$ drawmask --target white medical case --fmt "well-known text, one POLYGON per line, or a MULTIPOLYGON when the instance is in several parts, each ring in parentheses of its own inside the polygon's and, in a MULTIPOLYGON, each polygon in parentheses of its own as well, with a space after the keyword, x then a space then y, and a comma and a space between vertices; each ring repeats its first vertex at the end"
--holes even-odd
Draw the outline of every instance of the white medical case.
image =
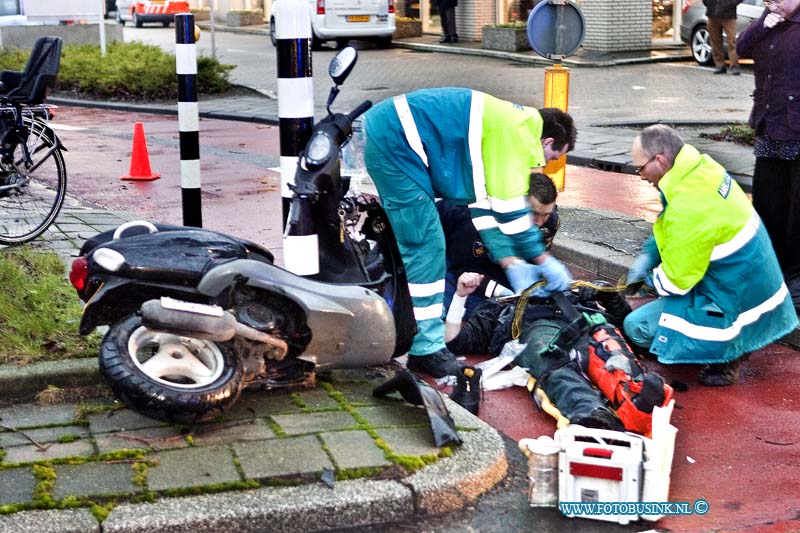
MULTIPOLYGON (((630 512, 613 514, 615 502, 667 502, 668 498, 672 460, 677 429, 669 423, 674 404, 674 400, 665 408, 656 407, 653 414, 653 439, 632 433, 588 428, 572 424, 555 432, 555 441, 561 448, 559 455, 559 503, 570 502, 594 502, 611 505, 594 507, 601 512, 583 514, 573 513, 565 506, 561 505, 561 511, 567 516, 609 521, 625 524, 640 519, 656 521, 663 515, 638 514, 630 512)), ((632 506, 626 506, 629 512, 632 506)))

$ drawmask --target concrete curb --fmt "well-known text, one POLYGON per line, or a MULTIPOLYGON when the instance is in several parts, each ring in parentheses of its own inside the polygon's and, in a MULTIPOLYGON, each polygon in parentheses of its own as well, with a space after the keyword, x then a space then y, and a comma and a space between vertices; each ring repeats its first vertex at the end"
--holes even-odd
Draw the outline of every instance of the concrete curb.
POLYGON ((497 484, 506 476, 508 465, 503 439, 496 430, 464 409, 459 405, 445 397, 449 412, 458 427, 477 427, 477 431, 461 432, 462 444, 452 457, 440 460, 402 481, 412 489, 416 499, 415 504, 419 514, 441 514, 461 509, 497 484))
POLYGON ((412 492, 403 484, 393 481, 354 480, 337 483, 332 490, 320 484, 295 487, 270 487, 255 490, 176 498, 163 498, 153 503, 120 505, 112 511, 102 525, 104 533, 148 533, 154 531, 173 533, 257 532, 262 531, 286 532, 333 529, 371 524, 402 521, 415 516, 412 492))
POLYGON ((69 510, 26 511, 0 517, 0 533, 40 532, 57 533, 101 533, 101 526, 89 510, 85 509, 69 510))
POLYGON ((0 365, 0 396, 4 400, 23 401, 32 400, 39 392, 44 390, 50 385, 61 388, 84 387, 98 385, 102 380, 96 358, 87 358, 38 363, 25 366, 0 365))
MULTIPOLYGON (((479 48, 473 48, 404 41, 393 41, 392 47, 396 48, 463 55, 498 58, 536 66, 551 66, 556 62, 536 55, 479 48)), ((565 58, 560 62, 564 67, 580 67, 587 68, 604 67, 624 65, 682 61, 692 57, 688 54, 679 56, 650 56, 638 58, 625 58, 602 60, 588 60, 572 58, 565 58)))
POLYGON ((579 268, 593 273, 599 276, 615 280, 619 279, 626 274, 635 257, 619 252, 612 252, 601 246, 573 239, 560 234, 553 242, 552 253, 564 262, 579 268))

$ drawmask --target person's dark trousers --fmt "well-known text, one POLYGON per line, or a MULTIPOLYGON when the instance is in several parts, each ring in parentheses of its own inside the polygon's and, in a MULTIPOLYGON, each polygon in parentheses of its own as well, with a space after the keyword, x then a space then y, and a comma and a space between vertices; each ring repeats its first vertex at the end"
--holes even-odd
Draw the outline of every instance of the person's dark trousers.
POLYGON ((556 355, 552 357, 540 355, 541 351, 546 347, 566 322, 541 319, 527 326, 521 342, 527 343, 526 349, 514 360, 516 364, 527 369, 530 374, 539 380, 539 385, 567 419, 577 420, 586 416, 598 407, 605 407, 606 403, 600 391, 594 388, 581 374, 576 364, 572 362, 563 367, 565 359, 556 355))
POLYGON ((757 157, 753 179, 753 204, 761 218, 770 237, 782 271, 787 278, 800 274, 800 158, 791 161, 774 158, 757 157))
POLYGON ((450 8, 441 9, 440 14, 442 28, 445 38, 451 42, 456 42, 458 38, 456 30, 455 7, 448 7, 450 8))

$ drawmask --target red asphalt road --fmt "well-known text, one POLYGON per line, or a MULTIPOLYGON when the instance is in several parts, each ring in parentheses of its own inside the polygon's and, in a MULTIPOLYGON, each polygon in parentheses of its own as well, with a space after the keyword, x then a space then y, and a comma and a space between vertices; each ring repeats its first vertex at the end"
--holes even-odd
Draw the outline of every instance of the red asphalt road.
MULTIPOLYGON (((678 380, 688 385, 688 392, 678 392, 672 422, 678 429, 670 492, 670 501, 708 500, 711 510, 705 515, 666 517, 653 526, 681 531, 735 530, 774 531, 800 530, 800 359, 795 349, 773 344, 756 352, 743 364, 739 384, 724 388, 707 388, 697 385, 695 365, 665 366, 652 361, 651 366, 669 381, 678 380)), ((66 155, 70 193, 106 208, 130 212, 157 222, 182 223, 177 117, 61 107, 56 122, 68 128, 57 131, 69 150, 66 155), (163 177, 153 182, 123 182, 118 178, 129 170, 134 121, 144 122, 152 170, 163 177)), ((278 174, 247 160, 247 154, 279 155, 277 127, 237 122, 201 120, 200 127, 204 227, 256 240, 272 249, 281 260, 281 207, 278 174)), ((653 220, 660 209, 656 190, 635 177, 579 167, 567 167, 566 190, 558 196, 561 205, 601 208, 653 220)), ((523 388, 484 393, 480 417, 514 440, 554 433, 555 425, 547 415, 537 412, 523 388)), ((582 528, 592 524, 581 519, 582 528)), ((578 277, 590 276, 576 271, 578 277)))

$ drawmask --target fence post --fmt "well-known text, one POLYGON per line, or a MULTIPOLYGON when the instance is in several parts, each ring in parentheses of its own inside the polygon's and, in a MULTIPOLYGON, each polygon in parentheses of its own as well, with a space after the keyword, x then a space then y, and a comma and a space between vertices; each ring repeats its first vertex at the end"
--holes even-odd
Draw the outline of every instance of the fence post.
POLYGON ((201 184, 199 153, 199 113, 197 99, 197 62, 195 34, 194 15, 189 13, 175 14, 176 42, 176 69, 178 81, 178 111, 183 222, 185 226, 202 227, 201 184))
POLYGON ((294 182, 294 176, 299 154, 304 148, 310 136, 313 125, 314 106, 311 43, 311 21, 307 2, 303 0, 282 0, 275 4, 276 33, 277 41, 276 51, 277 55, 279 136, 280 140, 280 161, 283 225, 285 230, 292 192, 287 185, 294 182))

